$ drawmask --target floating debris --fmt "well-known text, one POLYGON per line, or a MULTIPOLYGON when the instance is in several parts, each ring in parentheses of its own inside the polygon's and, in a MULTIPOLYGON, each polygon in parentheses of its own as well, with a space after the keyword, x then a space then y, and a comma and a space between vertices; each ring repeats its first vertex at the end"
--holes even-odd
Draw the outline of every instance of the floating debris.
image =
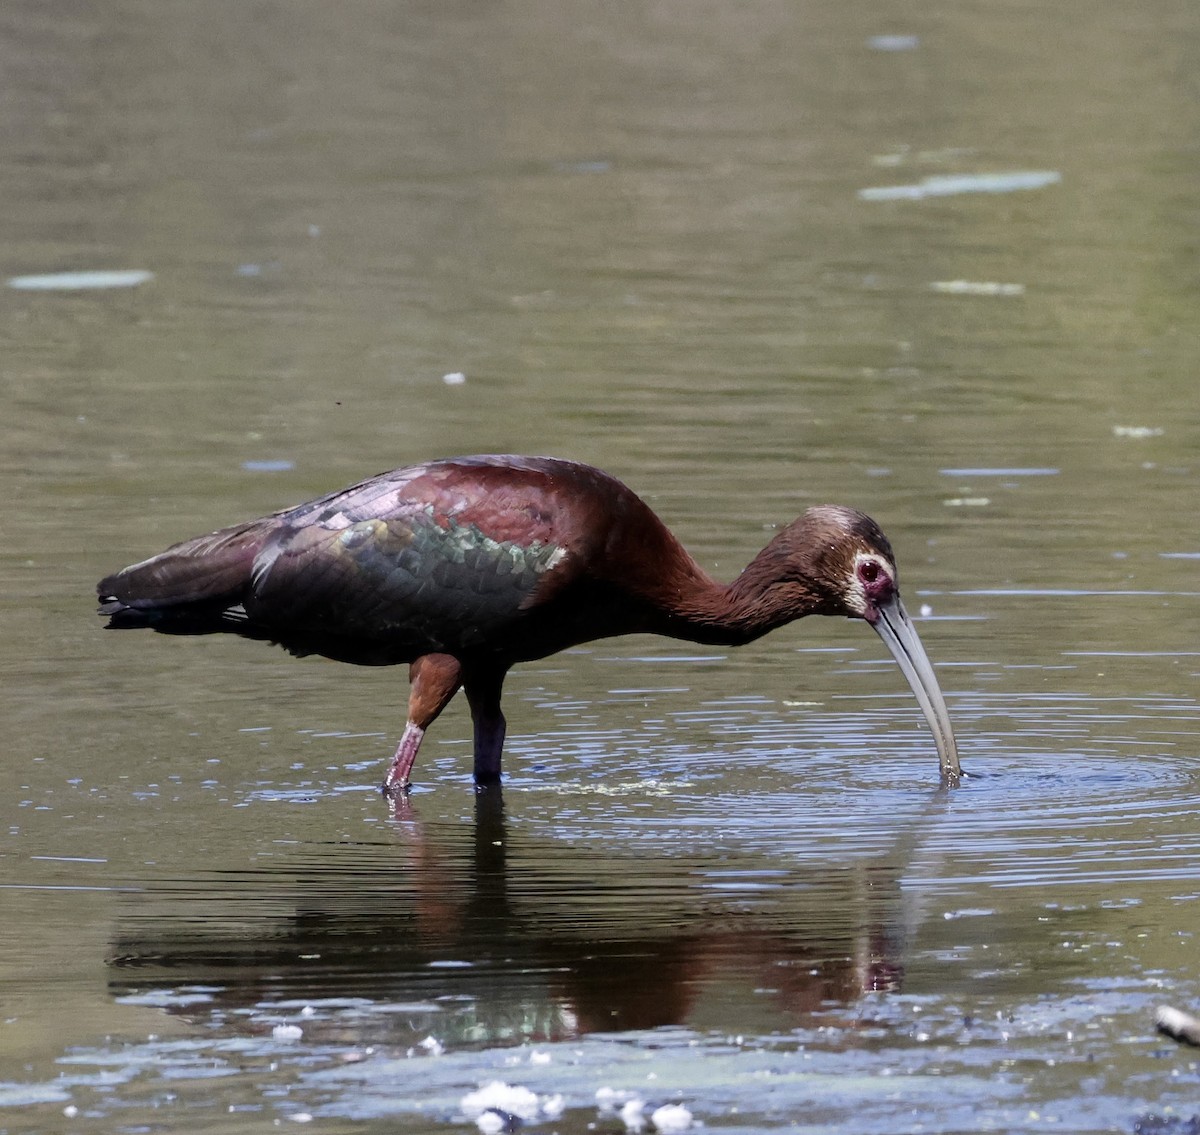
POLYGON ((273 1038, 277 1040, 297 1040, 302 1037, 303 1031, 299 1026, 287 1024, 273 1026, 272 1033, 273 1038))
POLYGON ((651 1115, 651 1122, 662 1135, 669 1135, 687 1130, 692 1124, 692 1113, 683 1105, 669 1104, 657 1108, 651 1115))
POLYGON ((604 159, 596 159, 594 160, 566 161, 554 163, 553 168, 559 172, 582 174, 600 174, 610 172, 612 168, 612 162, 604 159))
POLYGON ((963 477, 982 476, 991 477, 1034 476, 1051 476, 1060 474, 1060 469, 1053 467, 965 467, 961 468, 945 468, 938 470, 942 476, 963 477))
POLYGON ((502 1132, 515 1129, 516 1120, 509 1117, 504 1113, 490 1108, 476 1117, 476 1125, 482 1135, 498 1135, 502 1132))
POLYGON ((1155 1012, 1155 1024, 1158 1031, 1178 1041, 1200 1047, 1200 1019, 1186 1012, 1167 1006, 1160 1006, 1155 1012))
POLYGON ((985 497, 957 497, 944 500, 943 505, 953 507, 983 507, 990 505, 990 499, 985 497))
POLYGON ((1025 293, 1025 285, 1018 283, 1004 283, 988 281, 972 281, 958 278, 958 280, 936 281, 930 284, 931 290, 944 294, 983 296, 1019 296, 1025 293))
POLYGON ((919 46, 919 37, 915 35, 884 34, 870 37, 867 41, 867 46, 873 50, 889 52, 896 52, 914 50, 919 46))
POLYGON ((1115 425, 1112 429, 1114 437, 1142 439, 1164 435, 1164 428, 1158 427, 1115 425))
POLYGON ((905 164, 933 164, 944 165, 950 162, 960 162, 974 156, 976 151, 972 148, 960 147, 946 147, 935 149, 914 151, 910 146, 901 146, 894 151, 872 157, 872 164, 882 167, 893 167, 905 164))
POLYGON ((453 386, 466 384, 467 379, 465 373, 459 372, 451 372, 443 375, 442 380, 444 384, 453 386))
POLYGON ((1019 171, 1007 173, 989 173, 931 176, 916 184, 864 188, 858 191, 859 199, 874 201, 897 200, 912 200, 969 193, 1000 193, 1038 189, 1061 182, 1061 174, 1056 171, 1019 171))
MULTIPOLYGON (((528 1122, 538 1119, 540 1108, 538 1096, 529 1089, 519 1086, 511 1086, 501 1081, 492 1081, 463 1097, 460 1107, 464 1115, 477 1122, 486 1115, 512 1116, 528 1122)), ((488 1130, 490 1125, 479 1124, 481 1130, 488 1130)), ((500 1127, 493 1130, 504 1130, 500 1127)))
POLYGON ((640 1099, 635 1097, 626 1101, 620 1109, 620 1116, 628 1131, 636 1133, 641 1131, 644 1125, 644 1102, 640 1099))
POLYGON ((622 1089, 615 1089, 609 1086, 602 1086, 596 1090, 595 1095, 596 1102, 601 1111, 606 1113, 615 1110, 616 1104, 633 1099, 637 1099, 636 1093, 622 1089))
POLYGON ((152 280, 155 274, 147 270, 92 270, 33 275, 16 276, 8 279, 8 286, 12 289, 38 291, 108 289, 133 287, 152 280))
POLYGON ((246 471, 255 472, 280 472, 293 470, 296 466, 294 461, 283 459, 249 460, 241 462, 241 468, 246 471))
POLYGON ((278 274, 283 270, 281 262, 273 260, 264 262, 248 262, 240 264, 234 270, 236 276, 249 279, 278 274))

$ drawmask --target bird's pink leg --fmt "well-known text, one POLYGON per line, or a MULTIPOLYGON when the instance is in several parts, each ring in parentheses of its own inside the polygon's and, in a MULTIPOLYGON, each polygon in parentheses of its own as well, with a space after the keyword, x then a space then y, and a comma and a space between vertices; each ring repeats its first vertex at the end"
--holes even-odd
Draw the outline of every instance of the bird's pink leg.
POLYGON ((392 795, 402 791, 408 787, 410 782, 410 773, 424 735, 424 729, 409 720, 406 726, 381 789, 385 795, 392 795))
POLYGON ((461 666, 457 659, 445 654, 430 654, 417 659, 410 665, 410 694, 406 727, 382 787, 384 794, 394 795, 407 789, 410 783, 410 774, 426 730, 461 686, 461 666))
POLYGON ((496 784, 500 782, 502 753, 506 732, 506 721, 500 706, 501 693, 505 672, 500 673, 472 674, 465 684, 465 691, 471 708, 474 727, 474 779, 478 785, 496 784))

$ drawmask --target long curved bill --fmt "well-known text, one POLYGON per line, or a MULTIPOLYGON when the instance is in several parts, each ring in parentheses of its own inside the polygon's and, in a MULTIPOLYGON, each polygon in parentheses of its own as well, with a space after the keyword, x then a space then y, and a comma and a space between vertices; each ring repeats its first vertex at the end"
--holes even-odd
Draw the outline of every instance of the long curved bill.
POLYGON ((879 618, 871 624, 893 655, 916 697, 933 733, 938 752, 943 785, 954 786, 959 783, 962 775, 956 744, 945 703, 935 673, 917 633, 900 598, 896 595, 879 609, 879 618))

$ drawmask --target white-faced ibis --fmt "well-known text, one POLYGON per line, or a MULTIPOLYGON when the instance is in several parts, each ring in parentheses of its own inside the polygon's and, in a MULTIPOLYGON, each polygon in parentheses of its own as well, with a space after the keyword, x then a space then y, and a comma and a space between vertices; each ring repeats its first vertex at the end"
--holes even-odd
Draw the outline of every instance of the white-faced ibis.
POLYGON ((97 589, 110 628, 148 627, 169 634, 231 633, 278 644, 296 656, 314 654, 361 665, 410 664, 409 718, 382 788, 391 793, 405 789, 424 733, 461 686, 466 692, 474 723, 474 776, 479 784, 498 781, 506 724, 501 709, 501 688, 510 667, 595 639, 644 631, 705 644, 739 645, 808 614, 863 618, 887 644, 915 694, 934 734, 944 783, 958 783, 960 771, 953 732, 935 674, 899 595, 893 551, 877 524, 862 513, 842 506, 815 506, 779 532, 731 584, 714 582, 645 503, 619 480, 588 465, 553 458, 476 456, 435 461, 388 472, 309 503, 189 540, 103 579, 97 589))

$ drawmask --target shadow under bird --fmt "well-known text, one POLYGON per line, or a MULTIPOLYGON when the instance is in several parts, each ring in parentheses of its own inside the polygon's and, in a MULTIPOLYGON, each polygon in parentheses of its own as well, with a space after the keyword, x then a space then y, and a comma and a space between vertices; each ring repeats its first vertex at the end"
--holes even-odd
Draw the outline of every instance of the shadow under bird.
POLYGON ((315 654, 358 665, 410 664, 408 720, 382 789, 392 795, 406 789, 424 733, 461 686, 468 700, 474 725, 474 777, 480 785, 499 781, 506 724, 501 708, 502 683, 511 666, 599 638, 647 632, 705 644, 742 645, 807 614, 862 618, 879 634, 904 673, 934 733, 943 783, 958 784, 961 772, 949 718, 934 671, 900 598, 895 557, 876 522, 857 510, 833 505, 815 506, 781 530, 731 583, 713 581, 646 504, 618 479, 584 464, 546 457, 473 456, 434 461, 387 472, 314 501, 180 543, 99 582, 100 611, 111 628, 149 628, 168 634, 228 633, 275 643, 297 656, 315 654))

